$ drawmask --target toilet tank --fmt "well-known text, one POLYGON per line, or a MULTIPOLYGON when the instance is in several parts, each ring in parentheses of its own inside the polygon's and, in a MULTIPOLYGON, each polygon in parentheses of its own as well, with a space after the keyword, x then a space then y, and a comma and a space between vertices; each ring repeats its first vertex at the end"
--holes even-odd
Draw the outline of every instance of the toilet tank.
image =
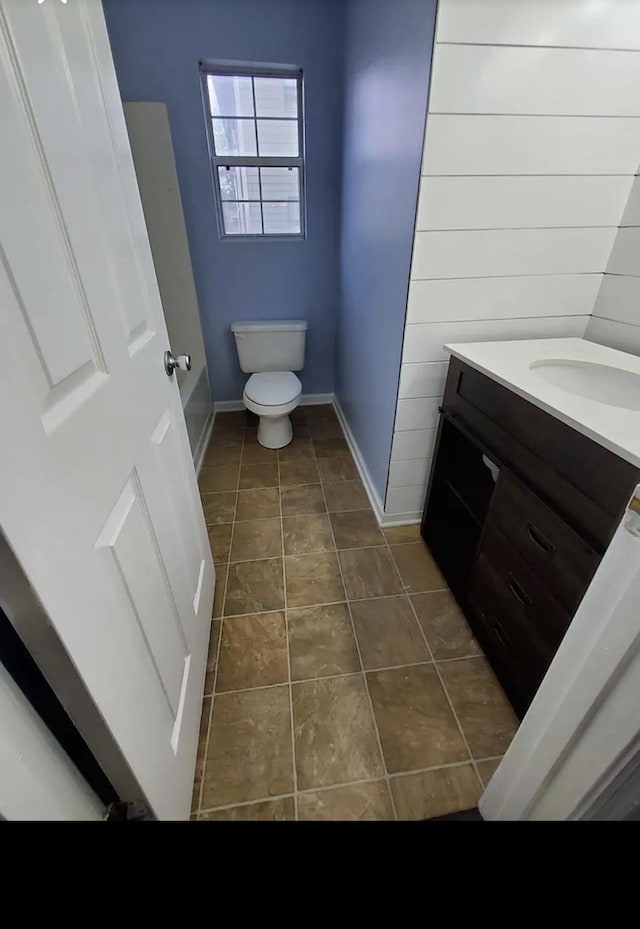
POLYGON ((307 325, 305 320, 279 320, 277 321, 244 321, 232 323, 231 328, 235 339, 241 370, 246 373, 253 373, 273 371, 298 371, 303 368, 307 325))

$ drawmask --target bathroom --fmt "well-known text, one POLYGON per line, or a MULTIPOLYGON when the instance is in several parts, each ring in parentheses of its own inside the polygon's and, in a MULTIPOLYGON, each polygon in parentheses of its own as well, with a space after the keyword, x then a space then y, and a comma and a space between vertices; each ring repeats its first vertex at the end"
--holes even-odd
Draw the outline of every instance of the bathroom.
MULTIPOLYGON (((594 423, 575 429, 577 413, 554 414, 529 384, 514 386, 500 341, 571 339, 579 342, 540 345, 533 359, 616 364, 590 344, 627 353, 626 370, 640 372, 640 317, 638 310, 640 190, 640 9, 625 0, 393 0, 104 0, 103 5, 122 101, 165 105, 193 278, 189 300, 199 311, 203 345, 198 434, 192 442, 217 580, 192 807, 192 819, 430 819, 475 809, 510 745, 617 527, 638 478, 640 450, 622 437, 632 420, 612 414, 605 439, 594 423), (478 573, 507 470, 516 473, 501 532, 528 493, 539 508, 533 542, 554 552, 558 577, 524 557, 523 570, 558 623, 532 645, 512 643, 497 620, 491 629, 466 625, 476 595, 486 597, 488 614, 503 607, 495 574, 512 556, 493 538, 485 588, 478 573), (257 110, 216 111, 215 89, 223 79, 249 82, 258 109, 260 80, 285 82, 287 117, 298 131, 292 148, 260 165, 256 150, 216 152, 215 116, 252 118, 257 110), (232 170, 244 154, 252 171, 296 171, 295 208, 268 231, 268 210, 226 209, 220 172, 232 170), (256 333, 278 351, 291 344, 291 363, 243 359, 240 347, 256 333), (265 378, 278 397, 251 394, 250 376, 265 378), (237 328, 244 323, 306 322, 283 329, 237 328), (547 442, 529 447, 522 422, 547 442), (619 489, 607 496, 599 473, 619 489), (499 657, 506 638, 515 658, 499 657)), ((195 352, 186 335, 172 350, 195 352)), ((518 580, 514 596, 533 609, 518 580)))
MULTIPOLYGON (((426 0, 328 2, 193 0, 188 3, 106 0, 105 13, 123 101, 162 101, 167 107, 216 413, 213 435, 199 482, 219 579, 192 815, 201 818, 425 818, 474 807, 514 734, 518 720, 484 663, 481 649, 457 610, 418 532, 431 471, 451 343, 576 337, 637 354, 640 344, 635 296, 640 150, 639 103, 634 92, 640 50, 640 16, 629 3, 426 0), (205 74, 269 75, 301 72, 302 151, 304 183, 300 236, 221 236, 210 160, 216 150, 205 124, 198 62, 205 74), (243 389, 249 375, 241 370, 231 327, 242 321, 305 320, 306 348, 293 420, 293 441, 257 442, 254 419, 245 430, 243 389), (262 769, 255 755, 279 752, 267 739, 229 746, 235 712, 248 724, 241 700, 283 693, 292 680, 294 764, 248 776, 247 764, 262 769), (284 553, 284 599, 243 598, 263 569, 284 553), (406 747, 432 737, 414 704, 439 722, 442 753, 406 747), (320 593, 303 592, 293 570, 316 577, 320 593), (303 715, 335 718, 335 729, 306 726, 303 715), (348 690, 362 666, 366 684, 361 692, 348 690), (363 743, 343 762, 344 738, 363 743), (364 733, 356 737, 345 722, 350 713, 364 733), (228 700, 230 721, 214 715, 228 700), (403 734, 394 745, 389 726, 403 734)), ((264 726, 271 717, 260 700, 255 710, 264 726)))

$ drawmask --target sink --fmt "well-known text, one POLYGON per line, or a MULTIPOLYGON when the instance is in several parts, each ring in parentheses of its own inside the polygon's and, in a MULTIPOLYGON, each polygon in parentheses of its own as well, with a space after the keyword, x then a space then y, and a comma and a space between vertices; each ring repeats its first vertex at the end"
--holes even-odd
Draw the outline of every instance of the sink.
POLYGON ((557 359, 540 359, 529 363, 530 370, 539 378, 566 392, 606 405, 629 410, 640 411, 640 375, 623 369, 593 362, 559 358, 557 359))

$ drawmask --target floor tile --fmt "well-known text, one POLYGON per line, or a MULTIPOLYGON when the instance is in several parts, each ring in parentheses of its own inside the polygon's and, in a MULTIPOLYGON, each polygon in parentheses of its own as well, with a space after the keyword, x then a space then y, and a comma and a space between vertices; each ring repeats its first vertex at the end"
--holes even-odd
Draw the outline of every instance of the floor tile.
POLYGON ((297 780, 299 790, 379 777, 384 773, 363 678, 359 675, 292 684, 297 780))
POLYGON ((369 501, 363 486, 360 481, 348 481, 342 482, 327 483, 323 484, 323 488, 328 510, 330 512, 335 512, 364 509, 369 507, 369 501))
POLYGON ((315 452, 317 458, 344 457, 348 457, 350 453, 346 441, 342 435, 325 435, 319 436, 313 432, 313 426, 311 429, 312 440, 315 452))
POLYGON ((217 663, 221 622, 218 620, 213 620, 210 635, 206 670, 204 694, 208 695, 212 694, 214 689, 215 675, 217 663))
POLYGON ((234 448, 241 449, 244 441, 244 433, 242 429, 226 430, 218 430, 214 427, 211 439, 210 447, 222 449, 223 448, 234 448))
POLYGON ((345 600, 345 593, 335 552, 304 555, 285 556, 285 577, 287 601, 288 607, 292 607, 334 602, 345 600))
POLYGON ((344 578, 348 600, 359 599, 385 596, 402 593, 402 584, 390 555, 386 547, 344 550, 338 552, 344 578))
POLYGON ((435 659, 459 658, 481 654, 481 650, 453 596, 449 591, 439 591, 415 595, 410 598, 435 659))
POLYGON ((234 527, 230 557, 230 562, 245 561, 280 556, 282 552, 282 540, 281 521, 279 517, 268 519, 259 519, 236 522, 234 527))
POLYGON ((278 457, 278 449, 268 449, 260 445, 257 440, 254 433, 245 434, 245 441, 242 453, 242 465, 248 465, 269 464, 273 465, 277 463, 278 457))
POLYGON ((330 517, 337 549, 358 548, 369 546, 385 545, 385 539, 378 526, 377 521, 371 509, 332 513, 330 517))
POLYGON ((298 798, 298 812, 300 821, 360 821, 371 820, 382 821, 395 820, 386 782, 381 780, 300 794, 298 798))
POLYGON ((216 696, 211 720, 208 752, 204 769, 201 808, 206 809, 291 793, 293 786, 289 690, 286 685, 216 696))
POLYGON ((333 537, 328 516, 324 514, 308 515, 283 518, 283 533, 285 554, 306 554, 315 552, 330 551, 334 549, 333 537))
POLYGON ((278 468, 276 463, 273 464, 241 465, 240 472, 240 478, 239 489, 246 489, 272 487, 278 485, 278 468))
POLYGON ((208 527, 208 533, 209 541, 215 564, 225 564, 229 559, 229 555, 231 539, 231 535, 233 523, 226 523, 219 525, 208 527))
POLYGON ((280 516, 280 493, 277 487, 243 490, 239 491, 236 512, 236 521, 240 521, 276 517, 280 516))
POLYGON ((229 466, 239 467, 243 449, 241 445, 233 447, 221 446, 211 443, 208 448, 203 461, 203 468, 229 466))
POLYGON ((304 406, 299 406, 294 409, 290 415, 290 418, 293 425, 302 423, 307 424, 307 412, 310 407, 304 406))
POLYGON ((332 404, 317 404, 303 407, 306 412, 307 422, 310 424, 322 422, 332 422, 339 424, 338 418, 335 409, 332 404))
POLYGON ((434 667, 430 665, 416 665, 400 669, 367 673, 367 678, 388 772, 402 772, 466 760, 469 755, 434 667))
POLYGON ((301 608, 287 611, 291 670, 292 681, 360 671, 360 665, 349 613, 345 603, 301 608))
POLYGON ((313 447, 310 438, 306 435, 298 435, 298 431, 302 427, 298 427, 291 443, 278 451, 278 455, 280 463, 290 462, 302 459, 310 459, 314 457, 313 447))
POLYGON ((284 613, 277 612, 234 617, 223 622, 216 692, 240 690, 282 683, 288 680, 287 644, 284 613))
POLYGON ((224 616, 284 609, 284 594, 282 557, 255 561, 243 562, 229 565, 229 570, 224 608, 224 616))
POLYGON ((309 429, 313 440, 332 438, 344 438, 344 434, 339 422, 336 419, 331 421, 312 421, 309 425, 309 429))
POLYGON ((281 488, 282 510, 282 516, 288 516, 323 513, 327 509, 321 485, 317 484, 305 485, 285 486, 281 488))
POLYGON ((374 669, 430 661, 430 656, 426 647, 407 598, 403 596, 372 600, 352 601, 350 605, 364 669, 374 669))
POLYGON ((479 657, 442 663, 439 667, 444 683, 474 757, 483 758, 504 754, 518 728, 518 721, 508 701, 485 659, 479 657))
POLYGON ((213 433, 215 434, 241 431, 245 428, 247 419, 247 410, 241 410, 217 413, 214 424, 213 433))
POLYGON ((359 475, 352 458, 338 458, 323 458, 318 460, 318 469, 321 481, 327 483, 359 480, 359 475))
POLYGON ((223 610, 225 589, 228 570, 228 565, 219 565, 216 569, 216 576, 214 592, 214 600, 212 614, 214 618, 222 616, 223 610))
POLYGON ((319 481, 318 471, 314 459, 304 458, 293 460, 280 462, 280 482, 281 486, 290 485, 306 485, 315 483, 319 481))
POLYGON ((383 530, 385 536, 389 544, 397 544, 414 542, 421 540, 420 531, 420 524, 416 523, 414 524, 387 528, 383 530))
POLYGON ((212 525, 233 522, 234 518, 236 499, 236 492, 222 492, 203 495, 201 498, 206 525, 212 525))
POLYGON ((415 543, 396 545, 390 547, 407 592, 419 592, 446 588, 447 585, 425 544, 421 541, 415 543))
POLYGON ((200 821, 293 821, 295 817, 294 801, 292 797, 285 797, 274 800, 264 801, 202 813, 199 817, 200 821))
POLYGON ((476 807, 483 790, 471 764, 442 768, 431 771, 391 778, 390 783, 399 820, 423 820, 476 807))
POLYGON ((231 466, 209 467, 203 467, 200 473, 198 480, 199 489, 201 494, 208 493, 228 491, 234 491, 237 489, 239 473, 239 465, 233 465, 231 466))
POLYGON ((494 773, 502 760, 502 757, 498 758, 481 761, 476 761, 476 765, 480 777, 485 787, 487 787, 494 773))
POLYGON ((200 722, 195 771, 192 798, 192 810, 198 809, 199 803, 206 748, 206 741, 209 725, 212 699, 206 696, 203 700, 200 722))

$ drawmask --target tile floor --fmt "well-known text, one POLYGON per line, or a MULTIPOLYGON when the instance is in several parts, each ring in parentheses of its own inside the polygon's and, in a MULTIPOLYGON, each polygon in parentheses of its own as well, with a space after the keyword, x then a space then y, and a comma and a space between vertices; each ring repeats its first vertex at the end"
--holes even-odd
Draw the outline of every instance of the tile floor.
POLYGON ((380 531, 332 406, 314 406, 295 410, 293 444, 279 451, 263 449, 256 441, 256 421, 243 412, 218 414, 199 482, 217 573, 216 595, 193 802, 193 817, 202 820, 301 820, 422 819, 473 807, 514 734, 518 722, 420 537, 417 525, 380 531))

